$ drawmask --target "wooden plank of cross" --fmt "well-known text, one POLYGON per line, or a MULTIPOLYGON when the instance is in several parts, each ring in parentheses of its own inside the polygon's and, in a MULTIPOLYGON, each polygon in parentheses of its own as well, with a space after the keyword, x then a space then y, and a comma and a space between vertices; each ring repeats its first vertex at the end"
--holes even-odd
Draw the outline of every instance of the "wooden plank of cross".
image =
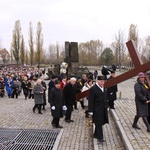
MULTIPOLYGON (((143 63, 141 58, 136 47, 134 42, 131 40, 126 43, 129 53, 134 65, 134 69, 131 70, 113 78, 107 81, 104 86, 107 88, 124 81, 131 78, 135 76, 140 72, 145 72, 146 79, 149 87, 150 87, 150 81, 148 75, 147 76, 146 71, 150 70, 150 61, 144 64, 143 63)), ((89 91, 87 91, 77 94, 76 99, 77 100, 78 100, 84 97, 88 96, 89 91)))

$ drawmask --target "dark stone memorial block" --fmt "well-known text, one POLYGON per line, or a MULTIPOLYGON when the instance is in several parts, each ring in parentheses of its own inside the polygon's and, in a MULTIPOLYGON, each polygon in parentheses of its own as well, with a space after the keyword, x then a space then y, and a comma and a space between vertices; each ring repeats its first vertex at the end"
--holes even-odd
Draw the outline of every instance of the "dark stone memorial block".
POLYGON ((64 63, 65 61, 68 65, 68 67, 71 67, 71 57, 67 57, 64 59, 64 63))
POLYGON ((78 43, 76 42, 71 42, 71 61, 74 62, 79 62, 78 48, 78 43))
POLYGON ((65 42, 65 57, 71 57, 70 50, 70 43, 69 42, 65 42))
POLYGON ((65 43, 65 57, 64 61, 68 64, 68 70, 70 74, 76 74, 77 70, 78 72, 79 64, 79 59, 78 48, 78 44, 77 42, 73 42, 69 43, 67 40, 65 43))

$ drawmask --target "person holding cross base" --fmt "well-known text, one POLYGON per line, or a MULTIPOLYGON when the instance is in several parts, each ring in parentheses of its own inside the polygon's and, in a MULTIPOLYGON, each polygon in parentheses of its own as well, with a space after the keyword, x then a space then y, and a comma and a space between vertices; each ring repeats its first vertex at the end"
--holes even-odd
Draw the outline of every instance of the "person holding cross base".
POLYGON ((64 117, 63 116, 63 110, 67 110, 67 108, 65 104, 65 100, 64 98, 63 91, 64 90, 60 89, 60 82, 57 78, 54 82, 55 87, 50 91, 50 96, 49 94, 50 98, 51 112, 51 113, 53 117, 53 119, 51 123, 54 128, 62 128, 64 127, 59 124, 60 118, 64 117))
POLYGON ((135 96, 136 112, 136 113, 133 124, 132 123, 132 127, 136 129, 140 129, 140 127, 138 127, 137 123, 139 119, 139 117, 142 117, 143 121, 145 124, 147 128, 147 132, 150 132, 150 125, 147 118, 149 115, 148 104, 150 101, 150 94, 148 90, 148 86, 146 85, 145 74, 142 72, 141 71, 138 75, 137 81, 134 86, 135 96))
POLYGON ((105 142, 103 138, 103 133, 102 126, 107 123, 109 123, 108 119, 107 104, 107 95, 106 90, 104 86, 105 81, 105 77, 103 76, 98 76, 96 84, 92 87, 90 88, 89 93, 89 103, 88 107, 89 115, 92 115, 93 117, 93 122, 95 125, 94 139, 95 138, 96 138, 101 142, 105 142))
MULTIPOLYGON (((108 88, 107 89, 107 93, 108 105, 110 109, 115 109, 114 104, 114 102, 117 98, 117 93, 118 89, 117 84, 112 86, 108 88)), ((113 78, 115 78, 115 72, 113 71, 111 71, 111 74, 109 78, 107 79, 109 80, 113 78)))

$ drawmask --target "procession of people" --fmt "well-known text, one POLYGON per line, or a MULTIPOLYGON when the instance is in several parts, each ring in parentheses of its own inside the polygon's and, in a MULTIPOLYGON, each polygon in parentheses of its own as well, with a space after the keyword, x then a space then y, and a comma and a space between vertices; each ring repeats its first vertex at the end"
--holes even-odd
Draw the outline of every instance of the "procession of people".
MULTIPOLYGON (((84 98, 79 101, 76 101, 76 95, 84 91, 88 90, 96 85, 99 79, 98 72, 96 73, 95 78, 96 84, 94 82, 92 77, 85 74, 82 74, 82 76, 73 77, 69 78, 66 74, 61 74, 57 76, 53 75, 50 79, 49 83, 45 82, 44 79, 43 71, 38 68, 15 68, 3 67, 0 71, 0 90, 1 94, 0 96, 5 98, 6 96, 9 98, 14 98, 19 99, 20 95, 24 96, 24 100, 32 99, 34 100, 34 104, 32 108, 33 113, 37 113, 41 115, 43 114, 46 109, 47 101, 49 104, 49 106, 51 114, 53 118, 51 124, 54 128, 62 128, 64 127, 59 124, 61 118, 63 117, 67 124, 68 123, 74 123, 75 121, 72 115, 72 113, 76 108, 77 110, 80 103, 81 107, 81 108, 85 110, 85 119, 90 117, 91 109, 89 109, 91 104, 91 95, 84 98)), ((107 101, 106 97, 102 101, 107 101)), ((93 117, 96 116, 94 112, 93 117)))
MULTIPOLYGON (((101 142, 105 142, 103 134, 103 125, 109 122, 108 109, 115 109, 115 104, 114 102, 117 98, 117 90, 118 92, 117 84, 105 89, 105 83, 115 77, 115 71, 109 69, 107 75, 99 75, 96 69, 95 71, 96 73, 94 80, 90 78, 85 74, 82 74, 82 76, 73 77, 69 78, 66 74, 62 74, 58 76, 54 75, 50 78, 49 83, 45 82, 43 74, 43 71, 37 68, 7 68, 5 67, 0 69, 0 97, 14 98, 19 99, 20 95, 24 96, 24 100, 34 99, 34 104, 32 108, 33 113, 39 112, 38 114, 42 115, 46 109, 47 101, 49 104, 50 112, 53 118, 51 124, 55 128, 64 128, 60 123, 60 119, 64 117, 65 122, 69 124, 75 122, 72 113, 76 108, 77 110, 80 103, 81 108, 85 110, 85 119, 92 117, 92 121, 95 125, 95 129, 93 137, 98 139, 100 143, 101 142), (76 102, 76 95, 85 91, 89 89, 89 95, 83 98, 76 102)), ((148 116, 148 104, 150 101, 150 96, 146 82, 144 73, 139 73, 138 76, 137 82, 135 85, 135 97, 137 112, 135 116, 134 121, 132 127, 136 129, 141 129, 137 124, 139 117, 143 117, 142 118, 147 128, 147 131, 150 132, 150 128, 148 116)), ((102 69, 106 69, 105 65, 102 69)))

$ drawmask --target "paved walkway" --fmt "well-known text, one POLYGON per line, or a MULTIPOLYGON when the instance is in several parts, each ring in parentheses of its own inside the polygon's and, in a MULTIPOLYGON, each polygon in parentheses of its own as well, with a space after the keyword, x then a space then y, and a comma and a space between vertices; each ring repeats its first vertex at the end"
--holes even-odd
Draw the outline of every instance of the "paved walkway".
POLYGON ((105 143, 101 143, 96 140, 98 139, 94 139, 94 149, 97 150, 125 150, 125 148, 123 144, 122 140, 117 129, 115 122, 114 122, 112 117, 110 113, 109 114, 109 124, 104 125, 103 128, 104 138, 106 142, 105 143))
MULTIPOLYGON (((133 150, 131 149, 146 150, 150 150, 150 133, 148 133, 142 119, 139 120, 138 124, 141 128, 141 130, 137 130, 132 128, 132 124, 135 114, 134 89, 133 87, 137 78, 132 78, 128 80, 119 84, 118 85, 118 99, 115 103, 116 109, 109 112, 110 125, 104 125, 103 127, 104 133, 104 137, 106 141, 105 143, 100 143, 95 139, 93 139, 93 128, 90 119, 86 119, 84 114, 84 110, 80 106, 78 102, 78 110, 73 111, 72 118, 75 122, 69 124, 64 121, 64 118, 61 119, 60 124, 64 127, 62 130, 62 135, 59 143, 58 150, 79 150, 83 149, 88 150, 100 149, 107 150, 122 150, 126 149, 133 150)), ((34 100, 32 99, 25 100, 22 94, 18 99, 14 99, 5 97, 0 99, 1 108, 0 111, 0 128, 26 129, 54 129, 51 125, 51 120, 52 118, 50 112, 49 105, 48 103, 46 107, 46 111, 41 111, 44 113, 41 115, 36 112, 35 114, 31 111, 34 104, 34 100)))
MULTIPOLYGON (((67 124, 64 120, 64 118, 61 119, 60 124, 63 126, 61 139, 59 143, 58 150, 82 150, 80 149, 86 150, 103 149, 112 150, 116 149, 117 150, 124 150, 124 147, 120 137, 116 126, 111 116, 110 117, 110 124, 104 126, 104 136, 106 140, 106 143, 100 144, 102 143, 98 143, 96 139, 93 140, 93 127, 90 121, 92 121, 90 119, 86 119, 85 117, 84 110, 81 108, 79 102, 78 105, 78 110, 74 110, 72 115, 72 119, 76 122, 67 124)), ((32 108, 34 104, 34 100, 32 99, 24 100, 24 98, 22 94, 18 99, 14 99, 5 97, 4 98, 0 98, 1 109, 0 110, 0 128, 24 129, 52 129, 56 130, 51 125, 51 119, 52 119, 49 107, 49 102, 46 107, 46 111, 42 110, 43 114, 41 115, 36 112, 35 115, 32 111, 32 108)))

